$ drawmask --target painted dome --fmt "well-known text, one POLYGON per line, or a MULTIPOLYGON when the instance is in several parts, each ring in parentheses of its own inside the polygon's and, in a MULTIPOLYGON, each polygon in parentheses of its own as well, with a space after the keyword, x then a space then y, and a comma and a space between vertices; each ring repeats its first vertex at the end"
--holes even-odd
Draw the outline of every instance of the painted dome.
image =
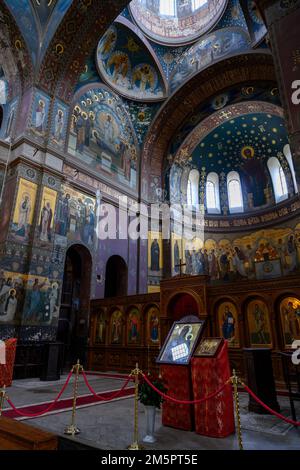
POLYGON ((155 41, 164 44, 185 44, 193 41, 208 31, 218 22, 222 15, 227 4, 227 0, 133 0, 130 4, 130 10, 133 17, 136 22, 146 35, 155 41))

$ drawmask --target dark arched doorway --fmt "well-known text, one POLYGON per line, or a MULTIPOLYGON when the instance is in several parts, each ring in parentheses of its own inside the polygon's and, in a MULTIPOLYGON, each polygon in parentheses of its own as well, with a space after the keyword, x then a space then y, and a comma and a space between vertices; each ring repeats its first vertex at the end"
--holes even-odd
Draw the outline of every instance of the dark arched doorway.
POLYGON ((194 297, 187 293, 181 293, 174 296, 171 300, 168 306, 168 317, 172 318, 172 321, 177 321, 184 317, 193 315, 198 316, 198 306, 196 301, 194 297))
POLYGON ((128 279, 128 270, 127 265, 123 258, 117 255, 114 255, 109 258, 106 265, 105 282, 105 297, 111 297, 122 296, 127 295, 128 279))
POLYGON ((91 275, 92 269, 92 259, 89 250, 81 245, 72 245, 67 251, 66 255, 59 320, 58 327, 57 340, 64 344, 63 367, 68 367, 72 364, 76 363, 77 359, 84 363, 85 359, 88 333, 91 275))

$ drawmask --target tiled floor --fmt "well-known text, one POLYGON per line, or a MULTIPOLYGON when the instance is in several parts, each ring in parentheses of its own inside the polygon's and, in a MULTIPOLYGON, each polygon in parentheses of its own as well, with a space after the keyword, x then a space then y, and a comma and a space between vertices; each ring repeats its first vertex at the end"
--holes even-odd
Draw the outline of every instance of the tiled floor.
MULTIPOLYGON (((71 439, 80 440, 101 449, 125 449, 133 440, 133 418, 134 402, 133 398, 124 398, 113 402, 88 406, 77 410, 77 426, 82 430, 80 434, 71 439)), ((145 448, 152 449, 164 449, 173 450, 177 449, 192 450, 196 449, 203 450, 208 449, 213 450, 238 449, 236 434, 223 439, 208 438, 200 436, 193 432, 186 432, 161 426, 161 414, 158 410, 156 418, 156 434, 157 442, 151 446, 144 444, 145 448)), ((259 432, 255 431, 243 430, 244 448, 248 450, 257 450, 261 449, 268 450, 300 450, 300 430, 293 428, 281 435, 271 434, 264 424, 259 432)), ((42 402, 52 400, 61 388, 64 382, 64 378, 58 382, 41 382, 35 379, 15 381, 13 386, 8 390, 10 398, 17 406, 42 402)), ((70 423, 71 415, 70 410, 46 416, 28 420, 30 424, 52 431, 57 434, 63 434, 64 428, 70 423)), ((89 380, 96 391, 116 390, 122 387, 123 381, 117 378, 90 376, 89 380)), ((145 434, 146 422, 143 406, 139 404, 139 421, 140 441, 145 434)), ((88 393, 81 377, 79 388, 79 394, 88 393)), ((247 409, 247 398, 245 394, 241 394, 241 402, 242 408, 247 409)), ((72 383, 65 392, 64 397, 72 397, 72 383)), ((284 410, 288 409, 287 399, 279 398, 284 410)))

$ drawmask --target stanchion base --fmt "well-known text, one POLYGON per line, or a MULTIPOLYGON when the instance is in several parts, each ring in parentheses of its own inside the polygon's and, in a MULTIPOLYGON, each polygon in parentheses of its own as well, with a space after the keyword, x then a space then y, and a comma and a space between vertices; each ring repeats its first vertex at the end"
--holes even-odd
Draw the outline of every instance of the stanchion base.
POLYGON ((73 425, 70 425, 66 427, 64 431, 64 434, 69 435, 75 435, 80 433, 79 427, 78 429, 77 427, 73 425))
POLYGON ((138 442, 134 442, 126 448, 129 450, 142 450, 144 449, 138 442))

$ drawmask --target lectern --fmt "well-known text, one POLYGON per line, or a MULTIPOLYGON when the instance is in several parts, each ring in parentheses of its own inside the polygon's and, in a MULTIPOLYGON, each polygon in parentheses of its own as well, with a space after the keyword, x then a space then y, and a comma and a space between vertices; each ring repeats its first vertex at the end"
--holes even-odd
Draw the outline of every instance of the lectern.
MULTIPOLYGON (((199 400, 213 393, 218 390, 227 382, 231 375, 228 354, 228 343, 221 338, 204 338, 200 343, 194 354, 191 362, 194 399, 199 400)), ((196 433, 211 437, 225 437, 235 432, 233 396, 231 383, 228 383, 220 394, 208 400, 195 405, 195 427, 196 433)))
MULTIPOLYGON (((190 362, 193 352, 199 341, 203 332, 205 322, 193 316, 185 317, 178 322, 174 322, 160 353, 157 361, 160 365, 160 372, 165 386, 167 390, 167 394, 179 400, 188 401, 193 401, 193 390, 191 376, 191 367, 190 362)), ((163 425, 185 430, 194 430, 194 409, 193 405, 175 403, 165 400, 162 406, 162 423, 163 425)))

